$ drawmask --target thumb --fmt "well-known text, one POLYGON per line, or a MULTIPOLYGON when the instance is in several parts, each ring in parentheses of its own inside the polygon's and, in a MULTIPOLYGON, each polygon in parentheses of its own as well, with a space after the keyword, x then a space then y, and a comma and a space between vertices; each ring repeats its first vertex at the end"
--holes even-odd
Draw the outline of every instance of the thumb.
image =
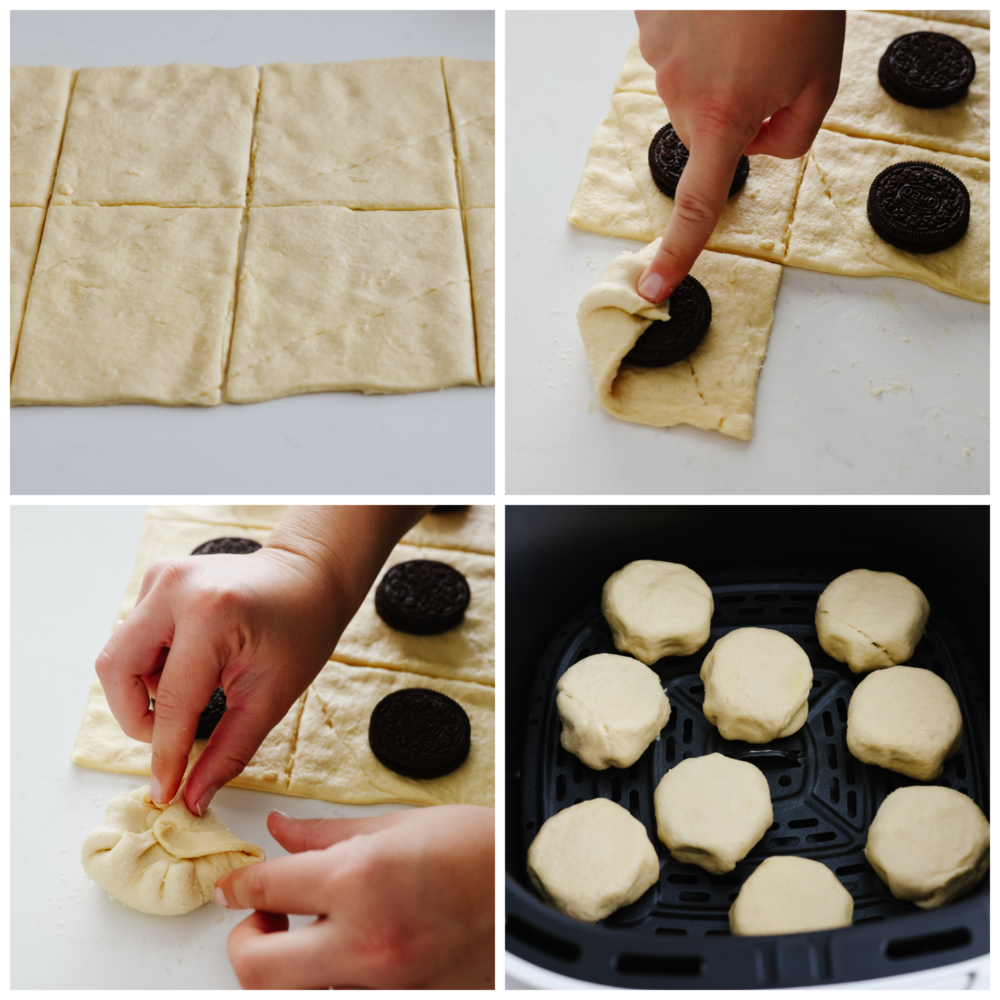
POLYGON ((705 246, 726 204, 738 162, 745 145, 745 137, 737 131, 703 131, 693 135, 689 159, 676 188, 673 213, 655 257, 641 275, 637 285, 639 295, 652 302, 658 303, 669 297, 686 275, 705 246))
POLYGON ((276 841, 291 854, 314 850, 321 850, 356 836, 374 833, 403 821, 410 810, 398 811, 375 817, 332 819, 295 819, 275 809, 269 815, 267 821, 268 829, 276 841))

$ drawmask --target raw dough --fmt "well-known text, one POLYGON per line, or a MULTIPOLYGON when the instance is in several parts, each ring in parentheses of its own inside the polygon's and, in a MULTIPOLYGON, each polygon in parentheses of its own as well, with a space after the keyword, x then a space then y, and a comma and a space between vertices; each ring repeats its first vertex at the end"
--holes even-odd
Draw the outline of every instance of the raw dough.
POLYGON ((461 217, 458 211, 352 211, 343 207, 251 208, 225 396, 229 402, 250 402, 307 392, 357 390, 369 393, 403 393, 478 383, 468 266, 461 217))
POLYGON ((48 202, 60 146, 73 77, 73 70, 55 66, 12 66, 11 70, 10 117, 10 206, 29 206, 44 208, 48 202))
POLYGON ((528 850, 527 870, 532 883, 547 904, 578 920, 594 923, 637 899, 659 880, 659 865, 657 855, 643 825, 623 808, 607 799, 596 799, 571 806, 549 818, 542 826, 528 850))
POLYGON ((884 800, 869 828, 865 854, 876 873, 896 898, 911 901, 921 909, 934 909, 945 905, 969 891, 983 879, 989 867, 989 823, 980 808, 967 796, 951 788, 911 786, 897 789, 884 800))
POLYGON ((494 632, 495 628, 494 591, 495 560, 492 556, 454 550, 441 550, 404 544, 394 548, 354 618, 345 630, 333 654, 332 659, 356 665, 375 666, 444 678, 493 685, 495 677, 494 632), (393 629, 383 621, 375 609, 375 591, 384 573, 398 563, 417 559, 429 559, 446 563, 463 573, 469 583, 471 599, 461 624, 439 635, 414 635, 393 629))
POLYGON ((310 64, 283 63, 264 65, 255 131, 251 202, 252 206, 339 205, 357 209, 426 209, 459 207, 452 139, 441 63, 439 58, 394 58, 342 63, 310 64))
MULTIPOLYGON (((878 263, 892 267, 895 273, 924 283, 938 289, 978 301, 989 302, 990 211, 989 188, 990 166, 988 161, 878 140, 857 138, 822 128, 814 141, 813 153, 817 167, 837 209, 851 229, 866 255, 878 263), (951 248, 934 253, 916 254, 896 249, 876 234, 867 217, 867 200, 871 182, 880 171, 893 164, 912 160, 931 162, 944 167, 957 175, 968 189, 971 201, 970 223, 966 234, 951 248)), ((844 268, 838 268, 839 273, 850 273, 844 268)))
POLYGON ((147 508, 147 518, 163 518, 175 520, 189 520, 215 524, 262 528, 273 528, 282 518, 289 509, 288 505, 152 505, 147 508))
POLYGON ((395 802, 421 806, 455 803, 493 806, 495 774, 494 691, 491 686, 413 674, 404 671, 352 666, 328 662, 308 690, 291 762, 288 794, 331 801, 361 804, 395 802), (418 687, 438 691, 457 701, 469 716, 471 725, 471 743, 468 758, 452 773, 433 779, 412 779, 396 773, 379 762, 370 749, 368 738, 369 717, 379 701, 393 691, 418 687))
POLYGON ((929 615, 929 604, 921 589, 899 574, 858 569, 843 574, 828 585, 817 602, 815 623, 820 644, 826 653, 839 662, 846 662, 853 672, 859 673, 903 663, 912 656, 924 632, 929 615))
POLYGON ((579 325, 599 401, 611 415, 630 422, 666 427, 686 423, 743 440, 751 438, 758 375, 765 355, 781 271, 780 266, 731 254, 701 253, 690 273, 704 285, 712 300, 713 320, 703 341, 687 360, 657 370, 622 364, 622 360, 654 318, 667 318, 669 304, 654 308, 634 291, 638 277, 659 247, 659 239, 636 254, 624 254, 611 263, 601 282, 584 295, 578 310, 579 325))
POLYGON ((229 871, 264 861, 265 851, 234 836, 210 807, 201 818, 193 815, 179 796, 170 807, 152 803, 148 785, 116 797, 109 803, 104 824, 88 835, 83 844, 81 860, 88 875, 121 902, 144 913, 162 916, 184 914, 211 900, 215 881, 229 871))
POLYGON ((258 83, 257 67, 220 68, 211 66, 174 64, 160 67, 145 66, 85 68, 77 73, 52 198, 52 205, 136 205, 227 207, 244 205, 258 83))
POLYGON ((882 12, 940 21, 971 25, 987 29, 990 29, 990 10, 971 11, 961 10, 938 10, 936 11, 882 11, 882 12))
POLYGON ((699 650, 709 638, 710 621, 714 608, 711 589, 697 573, 681 564, 652 560, 639 560, 630 563, 615 573, 605 582, 602 593, 602 612, 612 630, 616 648, 633 656, 650 666, 665 656, 684 656, 699 650))
POLYGON ((823 122, 823 127, 857 136, 885 140, 989 160, 990 34, 988 30, 960 25, 943 25, 890 14, 862 11, 848 11, 847 24, 839 91, 823 122), (917 108, 893 99, 882 87, 878 78, 879 61, 890 43, 899 36, 917 31, 939 31, 956 38, 972 51, 976 62, 976 73, 966 97, 944 108, 933 109, 917 108))
POLYGON ((714 874, 729 872, 744 858, 772 824, 773 815, 768 782, 762 772, 751 763, 735 760, 718 753, 684 760, 669 770, 660 781, 654 794, 654 804, 659 838, 668 848, 673 858, 679 862, 695 864, 714 874))
POLYGON ((666 724, 670 714, 670 706, 659 677, 650 669, 632 658, 610 654, 598 654, 584 658, 569 668, 558 680, 556 705, 562 724, 561 745, 590 768, 602 770, 612 767, 627 768, 637 761, 666 724))
POLYGON ((194 209, 131 206, 107 208, 57 207, 49 209, 31 287, 11 387, 12 404, 80 405, 140 402, 168 405, 213 405, 220 402, 224 357, 231 329, 241 222, 240 209, 194 209))
POLYGON ((475 319, 480 381, 483 385, 495 385, 495 254, 494 209, 474 209, 466 213, 466 219, 475 319))
POLYGON ((704 714, 725 739, 764 743, 793 734, 805 723, 808 713, 808 696, 812 686, 813 675, 809 657, 794 639, 773 629, 759 628, 743 628, 734 630, 718 640, 703 662, 700 677, 705 686, 704 714))
POLYGON ((45 214, 44 208, 15 207, 10 209, 10 331, 11 365, 12 369, 30 282, 41 237, 45 214))
POLYGON ((491 505, 472 505, 464 510, 444 513, 429 513, 404 535, 400 542, 408 544, 466 551, 492 555, 495 551, 495 507, 491 505))
POLYGON ((860 683, 852 695, 848 710, 846 742, 849 750, 857 759, 925 781, 941 777, 943 761, 957 753, 962 741, 962 717, 956 698, 947 683, 929 670, 905 666, 894 666, 873 672, 860 683))
POLYGON ((829 868, 822 863, 799 857, 773 856, 766 859, 747 879, 729 913, 731 934, 748 936, 796 933, 850 926, 853 918, 853 898, 829 868))
POLYGON ((479 62, 445 56, 443 60, 444 75, 455 133, 463 207, 467 210, 474 208, 491 208, 495 206, 495 62, 479 62))

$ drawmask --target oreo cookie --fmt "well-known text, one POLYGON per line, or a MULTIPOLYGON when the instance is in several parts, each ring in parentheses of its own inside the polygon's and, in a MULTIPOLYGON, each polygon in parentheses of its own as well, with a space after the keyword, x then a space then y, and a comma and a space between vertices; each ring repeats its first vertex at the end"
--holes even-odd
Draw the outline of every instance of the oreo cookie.
POLYGON ((915 107, 928 109, 941 108, 963 99, 976 73, 975 59, 971 50, 956 38, 940 32, 920 31, 899 36, 889 45, 879 62, 878 79, 884 90, 897 101, 915 107))
MULTIPOLYGON (((649 146, 648 161, 652 177, 660 191, 671 198, 675 197, 676 187, 689 158, 689 151, 679 138, 669 122, 657 132, 649 146)), ((740 156, 729 193, 730 197, 742 188, 748 177, 750 167, 749 158, 745 154, 740 156)))
POLYGON ((432 508, 431 513, 437 514, 446 513, 452 513, 467 510, 469 505, 437 505, 432 508))
POLYGON ((690 355, 703 339, 711 323, 712 313, 711 300, 704 286, 689 274, 679 284, 669 299, 670 320, 652 322, 623 360, 633 365, 652 368, 670 365, 690 355))
POLYGON ((894 247, 914 253, 930 253, 946 249, 956 243, 966 232, 970 217, 970 198, 967 188, 956 175, 935 164, 919 161, 905 161, 891 166, 879 173, 871 184, 867 204, 868 218, 875 232, 894 247))
POLYGON ((394 565, 383 577, 376 590, 375 603, 377 612, 386 623, 399 631, 420 635, 432 635, 444 632, 460 624, 471 599, 471 593, 464 575, 449 565, 434 560, 412 560, 394 565))
POLYGON ((369 725, 369 743, 375 757, 388 768, 402 775, 414 778, 434 778, 450 773, 460 766, 468 756, 471 738, 471 726, 467 713, 456 701, 432 689, 413 688, 393 691, 378 703, 372 713, 369 725))
POLYGON ((192 550, 191 555, 222 554, 250 554, 262 548, 261 544, 249 538, 235 537, 221 537, 203 543, 192 550))

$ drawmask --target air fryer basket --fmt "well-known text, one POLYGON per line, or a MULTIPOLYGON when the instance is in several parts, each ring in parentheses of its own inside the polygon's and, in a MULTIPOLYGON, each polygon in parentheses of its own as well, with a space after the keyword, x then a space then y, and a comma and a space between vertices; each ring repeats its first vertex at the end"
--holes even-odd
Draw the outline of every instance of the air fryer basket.
POLYGON ((847 705, 860 677, 828 657, 817 643, 813 621, 817 596, 834 576, 854 567, 900 571, 925 589, 933 609, 926 634, 909 664, 932 670, 947 681, 958 699, 964 724, 962 748, 935 783, 965 792, 988 813, 988 510, 984 507, 700 507, 507 508, 507 949, 528 961, 570 977, 609 985, 642 988, 726 988, 818 985, 901 974, 962 961, 988 952, 988 881, 951 906, 931 913, 894 899, 863 857, 867 829, 879 805, 894 788, 920 782, 855 760, 844 744, 847 705), (713 590, 716 605, 709 642, 694 656, 665 659, 654 666, 671 698, 671 718, 663 732, 632 768, 593 771, 562 749, 554 683, 568 667, 589 654, 616 651, 600 609, 600 588, 609 574, 637 557, 683 562, 702 574, 713 590), (591 927, 543 906, 524 873, 526 851, 542 822, 563 807, 599 796, 618 802, 644 823, 661 860, 661 879, 642 898, 591 927), (750 761, 765 773, 771 792, 775 823, 734 872, 719 876, 673 860, 657 837, 652 794, 664 772, 682 759, 716 752, 750 761), (702 715, 701 662, 721 634, 749 625, 778 629, 798 641, 809 654, 814 673, 807 723, 798 733, 763 746, 724 740, 702 715), (727 912, 742 883, 765 857, 777 854, 803 855, 828 865, 855 898, 854 927, 832 931, 759 938, 730 937, 727 912))

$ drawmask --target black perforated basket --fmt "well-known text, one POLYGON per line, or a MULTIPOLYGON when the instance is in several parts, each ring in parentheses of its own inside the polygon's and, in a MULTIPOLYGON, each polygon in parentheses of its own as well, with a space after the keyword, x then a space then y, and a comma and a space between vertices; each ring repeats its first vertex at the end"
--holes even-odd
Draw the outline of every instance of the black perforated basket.
MULTIPOLYGON (((730 567, 712 568, 725 556, 717 544, 702 546, 701 558, 684 554, 685 544, 658 537, 619 551, 591 552, 591 569, 563 566, 564 588, 585 597, 569 614, 549 618, 545 644, 530 661, 508 671, 507 948, 520 957, 566 976, 614 986, 719 988, 806 985, 862 980, 954 963, 988 951, 988 884, 949 907, 929 913, 893 898, 863 856, 868 827, 881 802, 895 788, 920 782, 855 760, 845 744, 847 705, 861 678, 822 652, 814 628, 816 599, 833 576, 859 566, 903 572, 925 589, 933 605, 927 631, 910 663, 941 675, 955 693, 963 716, 963 745, 935 783, 969 794, 988 814, 988 679, 982 643, 966 642, 967 621, 950 618, 946 601, 927 574, 900 564, 883 537, 879 553, 845 552, 846 562, 767 565, 789 547, 771 540, 757 565, 744 563, 746 544, 729 550, 730 567), (670 558, 696 568, 712 587, 715 605, 709 642, 693 656, 665 658, 654 666, 671 700, 671 718, 659 737, 629 769, 591 770, 561 747, 555 683, 565 670, 589 654, 617 652, 599 606, 600 587, 607 575, 634 558, 670 558), (523 871, 527 849, 542 823, 563 808, 598 796, 620 803, 645 825, 660 858, 660 880, 637 901, 591 927, 544 907, 523 871), (657 836, 652 794, 664 773, 682 759, 715 752, 754 763, 768 779, 774 814, 773 826, 734 871, 719 876, 674 860, 657 836), (704 690, 698 674, 704 658, 720 636, 747 625, 777 629, 792 637, 809 655, 814 675, 807 722, 796 734, 762 746, 724 739, 702 714, 704 690), (730 937, 727 912, 747 877, 765 857, 792 854, 820 861, 832 870, 854 898, 854 927, 834 931, 761 938, 730 937), (511 757, 511 727, 516 725, 516 757, 511 757)), ((521 531, 538 542, 537 526, 548 524, 557 559, 566 527, 555 508, 517 508, 508 520, 508 663, 530 639, 517 610, 523 607, 536 642, 546 632, 537 606, 528 610, 522 585, 537 595, 553 566, 539 567, 540 551, 520 551, 517 539, 521 531)), ((570 524, 589 509, 588 536, 628 534, 626 518, 649 508, 573 508, 570 524)), ((789 529, 823 507, 757 513, 758 523, 780 518, 789 529)), ((987 581, 982 565, 977 576, 963 578, 977 605, 985 602, 987 581)), ((705 509, 661 508, 663 518, 697 520, 705 509)), ((976 639, 982 640, 986 620, 977 623, 976 639)))

